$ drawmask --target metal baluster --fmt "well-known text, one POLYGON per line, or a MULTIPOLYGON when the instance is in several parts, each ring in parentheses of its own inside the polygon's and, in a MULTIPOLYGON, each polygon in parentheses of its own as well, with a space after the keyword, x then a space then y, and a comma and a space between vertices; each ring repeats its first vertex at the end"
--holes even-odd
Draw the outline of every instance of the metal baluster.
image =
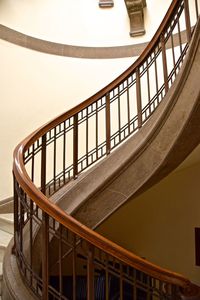
POLYGON ((165 88, 165 92, 166 94, 169 88, 168 83, 168 74, 167 65, 166 50, 164 38, 164 36, 162 33, 161 37, 161 41, 162 55, 163 68, 164 82, 165 88))
POLYGON ((72 261, 73 267, 73 300, 76 300, 76 236, 77 235, 73 234, 73 254, 72 252, 73 258, 72 257, 73 261, 73 263, 72 261))
POLYGON ((150 276, 147 275, 147 296, 146 300, 151 300, 152 299, 151 290, 151 283, 150 276))
POLYGON ((14 190, 14 203, 13 201, 14 207, 14 245, 12 251, 14 253, 16 249, 17 245, 17 241, 18 227, 18 198, 17 188, 18 184, 15 178, 15 175, 13 174, 14 190))
POLYGON ((179 43, 180 49, 181 55, 183 51, 182 46, 182 41, 181 34, 180 25, 179 18, 177 23, 178 27, 178 31, 179 43))
POLYGON ((158 291, 159 289, 159 295, 162 300, 163 296, 163 282, 161 281, 160 280, 158 285, 159 285, 158 291))
POLYGON ((122 267, 123 267, 121 262, 120 264, 120 300, 123 300, 123 271, 122 267))
POLYGON ((147 84, 148 96, 149 110, 149 114, 151 114, 151 106, 150 101, 151 103, 150 94, 150 82, 149 75, 149 71, 148 58, 147 60, 147 84))
POLYGON ((110 127, 110 94, 108 94, 110 93, 106 94, 106 150, 107 156, 110 152, 111 148, 111 144, 110 127))
POLYGON ((66 131, 65 133, 66 129, 66 121, 64 121, 63 124, 63 180, 65 185, 66 179, 65 175, 66 161, 66 131))
POLYGON ((63 292, 63 286, 62 271, 62 231, 63 227, 62 229, 63 225, 61 224, 59 224, 59 292, 61 296, 63 292))
POLYGON ((189 7, 188 0, 184 0, 184 6, 185 18, 186 28, 187 40, 188 44, 191 39, 191 27, 190 20, 189 7))
POLYGON ((136 300, 137 298, 137 276, 136 271, 137 270, 133 269, 133 300, 136 300))
POLYGON ((195 4, 196 14, 196 19, 198 20, 199 11, 198 6, 198 0, 195 0, 195 4))
POLYGON ((74 179, 76 179, 78 175, 78 113, 74 115, 74 122, 73 139, 73 175, 74 179))
POLYGON ((88 145, 89 141, 88 136, 88 106, 86 109, 86 164, 88 168, 88 145))
POLYGON ((98 115, 97 102, 96 103, 96 160, 98 160, 98 115))
POLYGON ((121 140, 121 114, 120 99, 120 89, 118 85, 118 123, 119 137, 119 143, 121 140))
POLYGON ((33 255, 32 251, 33 247, 33 202, 30 198, 30 228, 29 232, 30 244, 29 246, 30 250, 30 266, 31 270, 30 279, 30 283, 32 286, 33 275, 32 277, 33 261, 33 255))
POLYGON ((130 98, 129 91, 128 78, 127 80, 127 111, 128 125, 128 135, 130 135, 130 98))
POLYGON ((56 145, 56 126, 54 129, 54 140, 53 144, 54 148, 53 165, 53 180, 54 192, 56 189, 56 154, 57 150, 56 145))
POLYGON ((105 265, 106 263, 105 270, 105 274, 106 272, 105 277, 105 291, 106 299, 104 300, 109 300, 109 270, 108 268, 109 258, 108 254, 106 254, 106 258, 105 258, 106 260, 105 265))
MULTIPOLYGON (((20 187, 20 200, 19 204, 20 214, 20 230, 19 234, 20 240, 20 252, 22 255, 23 251, 23 234, 24 218, 24 208, 22 202, 22 201, 24 194, 23 190, 20 187)), ((21 260, 20 261, 21 263, 21 260)))
POLYGON ((142 111, 141 94, 141 86, 140 81, 139 68, 137 68, 136 71, 136 91, 137 103, 137 107, 138 123, 138 128, 141 128, 142 126, 142 111))
POLYGON ((88 247, 87 267, 87 300, 94 300, 94 248, 93 246, 89 244, 88 247))
POLYGON ((35 146, 33 142, 32 149, 32 153, 31 168, 31 179, 33 183, 34 181, 34 156, 35 158, 34 150, 35 146))
POLYGON ((49 275, 49 217, 43 210, 42 215, 42 300, 48 300, 48 293, 49 275))
POLYGON ((171 30, 171 43, 172 55, 173 59, 174 71, 175 77, 176 75, 176 64, 175 57, 174 46, 173 33, 171 30))
POLYGON ((44 195, 45 194, 46 188, 45 189, 46 183, 46 135, 45 133, 42 137, 42 142, 41 159, 41 191, 44 195))
POLYGON ((157 66, 157 59, 155 49, 154 52, 154 62, 155 72, 155 76, 156 82, 155 80, 156 84, 156 90, 157 100, 157 104, 159 104, 159 100, 158 89, 158 81, 157 66))
POLYGON ((86 142, 85 140, 86 146, 85 144, 86 150, 86 165, 88 168, 88 107, 86 107, 86 130, 85 128, 86 132, 86 142))

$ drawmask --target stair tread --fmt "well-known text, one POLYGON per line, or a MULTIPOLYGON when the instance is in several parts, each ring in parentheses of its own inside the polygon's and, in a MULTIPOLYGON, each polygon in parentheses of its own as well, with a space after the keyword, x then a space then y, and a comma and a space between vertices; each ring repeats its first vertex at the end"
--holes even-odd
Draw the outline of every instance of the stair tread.
POLYGON ((4 214, 0 214, 0 219, 3 220, 13 223, 14 219, 14 217, 13 213, 6 213, 4 214))
POLYGON ((7 232, 11 234, 13 234, 14 229, 14 225, 12 224, 14 224, 13 220, 14 216, 13 218, 13 213, 7 213, 3 214, 0 214, 0 230, 7 232))
POLYGON ((8 244, 13 236, 13 234, 6 232, 0 229, 0 245, 3 246, 7 247, 8 244))

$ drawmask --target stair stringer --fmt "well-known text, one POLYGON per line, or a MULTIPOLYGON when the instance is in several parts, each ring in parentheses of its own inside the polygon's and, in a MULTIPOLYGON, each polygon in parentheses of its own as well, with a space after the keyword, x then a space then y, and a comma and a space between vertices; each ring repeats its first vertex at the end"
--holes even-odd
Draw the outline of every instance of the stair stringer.
POLYGON ((124 143, 116 150, 91 169, 67 186, 58 191, 52 198, 63 210, 72 215, 81 222, 91 228, 95 228, 122 205, 132 197, 136 196, 158 182, 177 167, 198 144, 200 141, 200 86, 199 82, 200 66, 200 47, 199 43, 200 39, 200 25, 198 21, 193 38, 186 57, 177 78, 164 99, 148 122, 133 136, 124 143))

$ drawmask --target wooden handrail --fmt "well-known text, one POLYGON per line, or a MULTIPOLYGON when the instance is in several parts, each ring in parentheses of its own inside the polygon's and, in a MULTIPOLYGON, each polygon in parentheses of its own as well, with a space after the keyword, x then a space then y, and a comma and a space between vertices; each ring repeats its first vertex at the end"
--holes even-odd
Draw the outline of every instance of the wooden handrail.
POLYGON ((187 289, 191 282, 186 278, 179 274, 160 267, 148 261, 143 259, 113 242, 104 237, 81 223, 65 212, 47 198, 32 182, 29 177, 27 173, 24 165, 19 162, 23 162, 23 147, 21 144, 15 149, 14 156, 18 163, 14 163, 13 170, 18 183, 22 186, 24 190, 37 205, 44 211, 51 216, 60 223, 75 233, 82 238, 93 244, 99 248, 108 252, 115 257, 125 263, 143 272, 161 280, 167 283, 171 283, 187 289))
MULTIPOLYGON (((73 116, 77 116, 74 119, 74 124, 78 125, 78 113, 102 97, 108 95, 109 92, 120 85, 125 80, 130 76, 130 74, 139 69, 141 65, 151 52, 154 47, 160 42, 160 37, 164 38, 163 35, 164 28, 168 25, 170 18, 180 1, 181 0, 174 0, 171 5, 165 17, 156 33, 148 46, 134 64, 130 67, 122 74, 112 82, 100 91, 80 104, 38 129, 21 142, 16 148, 14 152, 14 158, 13 171, 16 180, 25 193, 41 208, 41 210, 58 222, 81 238, 124 263, 140 271, 166 283, 181 287, 186 292, 191 295, 196 288, 188 279, 181 275, 158 266, 139 257, 95 232, 76 220, 71 216, 66 213, 44 195, 45 183, 45 179, 42 185, 42 192, 36 187, 30 178, 26 170, 24 162, 24 154, 31 145, 41 137, 45 145, 47 131, 48 132, 59 124, 73 116)), ((138 70, 136 73, 137 77, 136 80, 140 80, 138 70)), ((75 134, 75 143, 77 138, 77 128, 75 134)), ((165 81, 165 86, 167 86, 167 75, 165 81)), ((107 146, 107 151, 110 152, 109 145, 107 146)), ((42 174, 44 174, 45 170, 42 170, 42 174)), ((107 134, 109 136, 109 128, 107 134)), ((107 115, 109 110, 108 108, 107 115)), ((76 171, 75 178, 77 173, 76 171)))

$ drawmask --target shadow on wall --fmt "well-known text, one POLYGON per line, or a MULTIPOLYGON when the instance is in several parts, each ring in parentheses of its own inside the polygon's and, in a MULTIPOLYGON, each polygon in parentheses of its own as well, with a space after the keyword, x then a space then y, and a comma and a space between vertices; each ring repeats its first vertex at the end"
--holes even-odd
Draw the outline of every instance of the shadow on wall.
POLYGON ((183 274, 188 277, 195 283, 199 284, 200 267, 195 266, 195 242, 194 227, 200 227, 199 213, 200 209, 199 195, 200 191, 199 181, 200 175, 200 163, 174 172, 159 183, 138 197, 131 200, 115 213, 99 227, 97 231, 105 236, 137 254, 161 266, 183 274))

